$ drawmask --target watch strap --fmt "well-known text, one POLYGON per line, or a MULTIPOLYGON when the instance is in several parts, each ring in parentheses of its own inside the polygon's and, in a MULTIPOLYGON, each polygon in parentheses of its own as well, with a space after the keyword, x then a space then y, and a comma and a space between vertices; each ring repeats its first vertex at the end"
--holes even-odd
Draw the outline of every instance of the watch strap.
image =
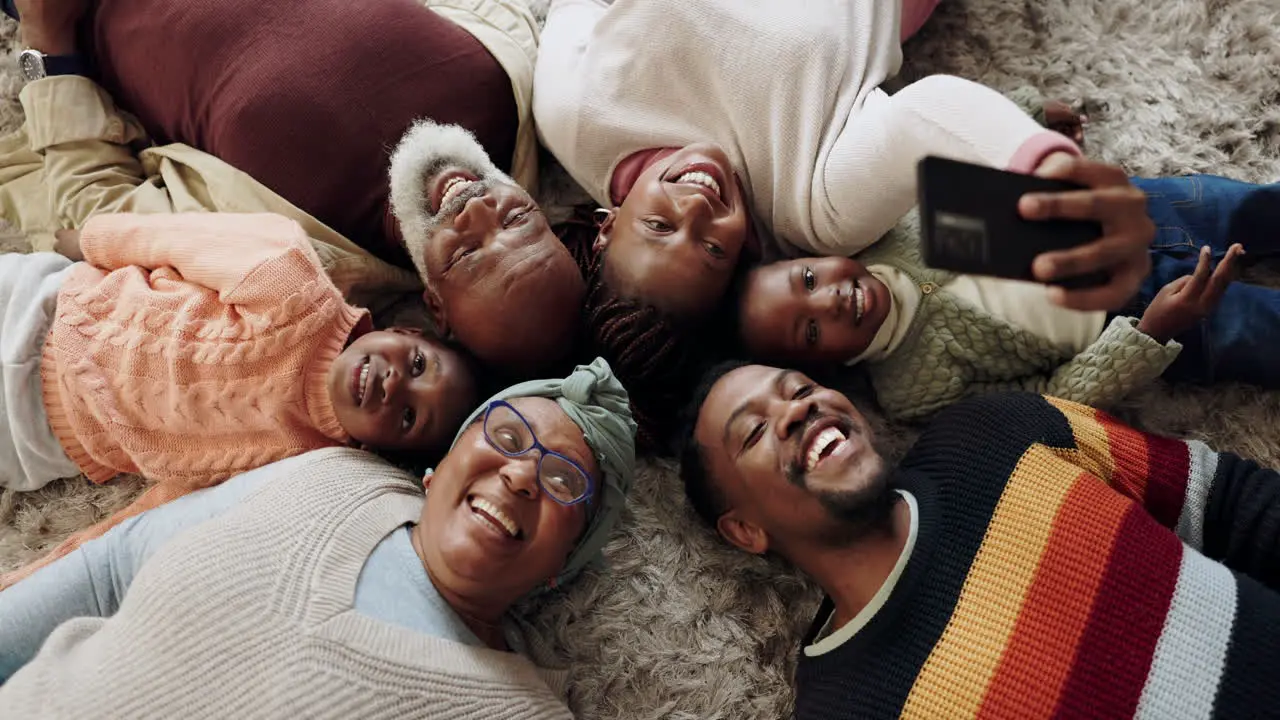
POLYGON ((86 75, 86 64, 81 55, 43 55, 46 76, 86 75))

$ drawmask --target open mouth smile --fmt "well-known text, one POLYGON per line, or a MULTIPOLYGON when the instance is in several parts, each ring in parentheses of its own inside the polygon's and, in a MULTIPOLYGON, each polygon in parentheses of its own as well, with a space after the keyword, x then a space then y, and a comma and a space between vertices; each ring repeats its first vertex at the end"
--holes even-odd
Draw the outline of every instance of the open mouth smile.
POLYGON ((819 422, 807 432, 802 449, 803 466, 806 472, 810 472, 834 456, 844 454, 851 449, 851 443, 846 433, 837 426, 836 422, 834 420, 827 422, 819 422))
POLYGON ((362 407, 368 394, 371 362, 367 356, 353 371, 351 394, 356 406, 362 407))
POLYGON ((438 214, 445 209, 468 188, 481 181, 474 175, 460 170, 447 173, 443 176, 438 178, 434 184, 431 198, 432 212, 438 214))
POLYGON ((713 164, 704 162, 699 162, 686 167, 674 174, 668 176, 666 181, 676 184, 692 187, 710 199, 718 201, 721 206, 727 206, 727 201, 724 194, 725 180, 720 169, 713 164))
POLYGON ((523 540, 523 533, 517 522, 495 504, 483 498, 472 495, 467 498, 468 505, 474 515, 496 532, 507 539, 516 540, 523 540))

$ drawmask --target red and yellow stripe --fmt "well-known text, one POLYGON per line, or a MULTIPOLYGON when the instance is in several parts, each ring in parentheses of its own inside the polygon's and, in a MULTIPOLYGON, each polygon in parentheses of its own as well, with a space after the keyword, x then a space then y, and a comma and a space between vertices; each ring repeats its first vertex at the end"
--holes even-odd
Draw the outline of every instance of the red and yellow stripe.
POLYGON ((1130 717, 1137 708, 1178 579, 1183 545, 1143 507, 1148 507, 1170 526, 1176 523, 1190 462, 1185 444, 1144 436, 1096 410, 1052 399, 1071 425, 1078 447, 1070 449, 1033 445, 1020 460, 1002 494, 948 624, 919 673, 904 706, 903 717, 979 716, 992 718, 1049 716, 1130 717))
POLYGON ((1175 527, 1184 504, 1190 470, 1190 455, 1186 442, 1143 433, 1125 425, 1106 413, 1096 409, 1048 396, 1047 401, 1061 411, 1072 428, 1077 447, 1067 451, 1080 465, 1124 494, 1140 503, 1161 523, 1169 527, 1175 527))
POLYGON ((1089 622, 1093 603, 1066 601, 1075 598, 1094 598, 1103 584, 1115 540, 1130 504, 1104 485, 1088 476, 1077 477, 1061 508, 1012 637, 980 708, 980 717, 1047 717, 1052 715, 1072 669, 1075 654, 1061 649, 1077 647, 1089 622))
POLYGON ((1054 521, 1074 484, 1070 480, 1079 472, 1045 445, 1032 445, 1020 459, 993 514, 983 542, 976 555, 949 622, 920 671, 903 707, 903 718, 971 717, 977 715, 1021 616, 1024 603, 1054 529, 1054 521))

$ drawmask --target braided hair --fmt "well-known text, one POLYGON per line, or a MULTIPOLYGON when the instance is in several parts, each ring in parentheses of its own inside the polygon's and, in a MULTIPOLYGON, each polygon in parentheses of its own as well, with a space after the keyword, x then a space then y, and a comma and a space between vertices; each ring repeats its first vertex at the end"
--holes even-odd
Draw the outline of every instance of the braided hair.
POLYGON ((560 237, 577 261, 587 286, 582 316, 582 356, 603 356, 629 392, 633 414, 638 426, 638 447, 643 452, 666 455, 673 453, 674 426, 677 416, 703 369, 711 363, 721 348, 718 315, 714 314, 709 323, 692 326, 654 305, 618 292, 607 282, 605 270, 607 250, 593 251, 592 246, 597 233, 596 223, 581 209, 561 230, 560 237))

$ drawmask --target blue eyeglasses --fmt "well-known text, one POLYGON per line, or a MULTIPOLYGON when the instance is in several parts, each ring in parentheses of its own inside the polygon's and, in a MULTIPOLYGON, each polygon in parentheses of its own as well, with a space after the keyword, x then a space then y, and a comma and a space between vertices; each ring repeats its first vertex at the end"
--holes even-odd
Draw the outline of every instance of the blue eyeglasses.
POLYGON ((495 449, 507 457, 519 457, 537 449, 540 453, 537 471, 537 479, 542 491, 558 503, 568 506, 574 505, 591 498, 594 488, 594 482, 589 474, 577 463, 565 456, 548 449, 538 441, 530 425, 518 411, 505 401, 492 401, 486 409, 483 429, 486 440, 495 449))

